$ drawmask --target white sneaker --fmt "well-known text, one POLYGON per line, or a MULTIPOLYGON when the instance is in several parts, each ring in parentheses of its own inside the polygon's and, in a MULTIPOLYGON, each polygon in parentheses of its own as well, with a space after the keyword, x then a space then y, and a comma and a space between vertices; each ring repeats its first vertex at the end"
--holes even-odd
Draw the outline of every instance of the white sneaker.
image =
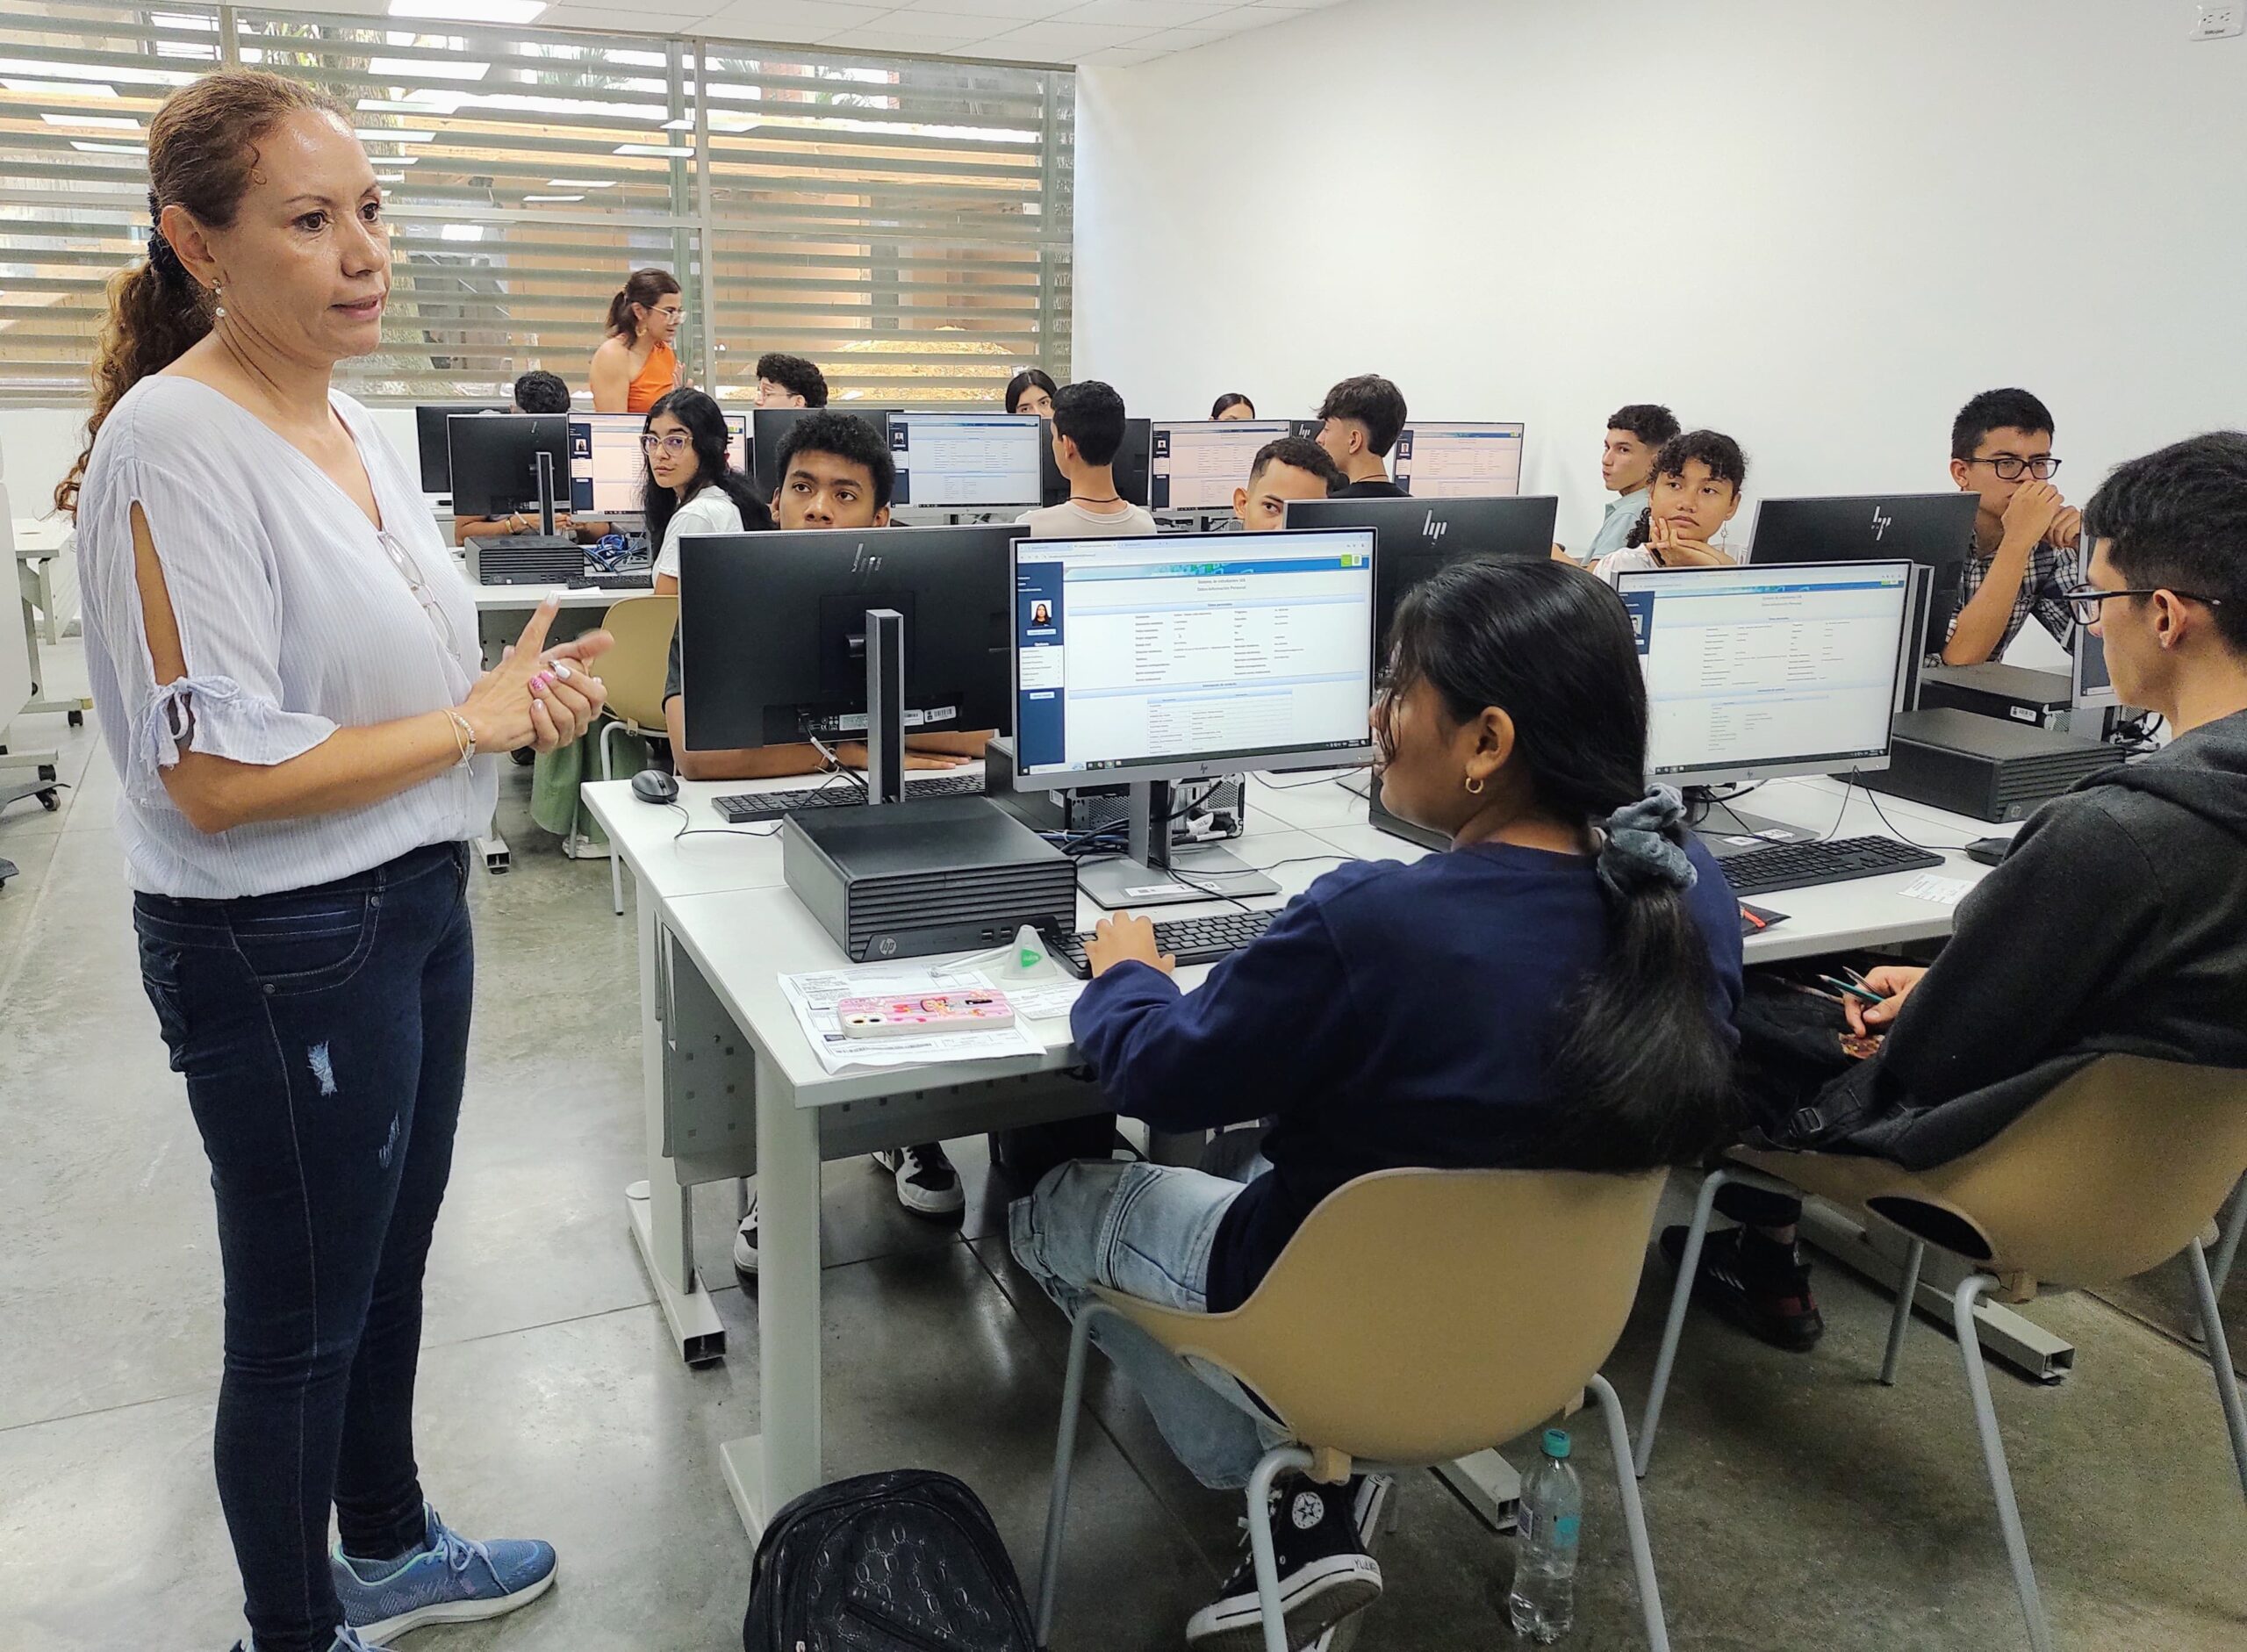
POLYGON ((732 1262, 737 1274, 753 1277, 758 1270, 758 1201, 756 1189, 752 1186, 749 1193, 748 1208, 738 1226, 732 1247, 732 1262))
POLYGON ((938 1144, 930 1143, 879 1152, 870 1156, 876 1166, 894 1173, 899 1201, 907 1210, 927 1217, 951 1217, 964 1210, 964 1193, 958 1174, 938 1144))

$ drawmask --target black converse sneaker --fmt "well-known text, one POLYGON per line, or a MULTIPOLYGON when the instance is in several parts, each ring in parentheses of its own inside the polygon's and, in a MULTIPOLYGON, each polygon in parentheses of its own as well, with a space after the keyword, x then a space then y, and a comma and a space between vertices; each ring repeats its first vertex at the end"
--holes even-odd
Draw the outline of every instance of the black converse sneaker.
MULTIPOLYGON (((1325 1486, 1293 1475, 1274 1488, 1272 1523, 1279 1593, 1290 1652, 1310 1646, 1335 1624, 1371 1605, 1382 1593, 1379 1562, 1367 1551, 1360 1526, 1362 1476, 1342 1486, 1325 1486)), ((1263 1633, 1253 1558, 1244 1533, 1243 1555, 1217 1598, 1189 1620, 1185 1639, 1198 1652, 1262 1652, 1263 1633)), ((1378 1518, 1378 1497, 1364 1499, 1368 1520, 1378 1518)))
POLYGON ((958 1173, 938 1144, 930 1143, 879 1152, 871 1156, 875 1164, 894 1174, 898 1200, 908 1210, 920 1215, 949 1217, 964 1210, 964 1193, 958 1173))

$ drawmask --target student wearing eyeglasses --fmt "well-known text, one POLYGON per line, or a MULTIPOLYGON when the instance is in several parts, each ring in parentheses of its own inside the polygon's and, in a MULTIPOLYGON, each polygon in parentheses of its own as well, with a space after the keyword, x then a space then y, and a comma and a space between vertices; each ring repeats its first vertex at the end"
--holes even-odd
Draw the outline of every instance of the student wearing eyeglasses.
MULTIPOLYGON (((1879 1003, 1848 1001, 1837 1013, 1852 1034, 1878 1041, 1873 1053, 1804 1088, 1799 1064, 1763 1062, 1751 1037, 1741 1067, 1756 1145, 1853 1152, 1928 1169, 1978 1149, 2071 1075, 2105 1052, 2128 1053, 2212 1067, 2247 1067, 2247 432, 2217 432, 2195 437, 2118 466, 2085 507, 2094 545, 2083 577, 2058 600, 2099 636, 2120 699, 2164 717, 2175 737, 2153 755, 2107 769, 2042 807, 2016 834, 2003 860, 1957 905, 1955 934, 1931 968, 1883 965, 1863 977, 1879 1003)), ((1719 1191, 1717 1210, 1743 1225, 1709 1235, 1696 1288, 1729 1317, 1781 1348, 1808 1348, 1824 1328, 1795 1239, 1799 1200, 1737 1183, 1719 1191)), ((1683 1227, 1665 1231, 1662 1246, 1675 1263, 1684 1247, 1683 1227)))
POLYGON ((729 427, 718 403, 706 392, 686 387, 671 391, 650 409, 642 438, 647 475, 643 508, 649 541, 658 548, 653 566, 655 593, 673 594, 678 590, 679 544, 685 536, 760 531, 774 527, 769 509, 757 496, 753 479, 731 465, 728 457, 729 427))
POLYGON ((2054 420, 2043 402, 2024 389, 2012 388, 1982 391, 1963 407, 1953 422, 1950 472, 1957 487, 1979 496, 1972 549, 1964 569, 1963 600, 1941 653, 1944 664, 1978 664, 2001 657, 2033 614, 2064 650, 2072 646, 2075 629, 2064 595, 2082 576, 2077 548, 2082 528, 2081 512, 2067 505, 2052 481, 2061 462, 2052 455, 2054 420))

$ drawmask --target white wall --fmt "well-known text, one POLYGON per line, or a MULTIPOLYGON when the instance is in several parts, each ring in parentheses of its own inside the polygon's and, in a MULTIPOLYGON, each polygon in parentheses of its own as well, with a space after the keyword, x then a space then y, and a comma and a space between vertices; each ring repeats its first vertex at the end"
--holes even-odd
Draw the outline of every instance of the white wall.
POLYGON ((1758 495, 1947 487, 1948 421, 1971 392, 2019 382, 2053 406, 2064 492, 2079 502, 2110 463, 2203 427, 2246 424, 2247 40, 2190 43, 2186 0, 1881 0, 1853 6, 1719 0, 1358 0, 1175 57, 1082 75, 1079 105, 1075 371, 1115 382, 1135 413, 1200 417, 1219 391, 1246 391, 1266 414, 1303 414, 1333 380, 1365 370, 1389 374, 1423 416, 1527 420, 1527 490, 1561 494, 1562 539, 1582 542, 1604 502, 1596 464, 1605 415, 1619 403, 1652 399, 1741 439, 1752 458, 1743 538, 1758 495))

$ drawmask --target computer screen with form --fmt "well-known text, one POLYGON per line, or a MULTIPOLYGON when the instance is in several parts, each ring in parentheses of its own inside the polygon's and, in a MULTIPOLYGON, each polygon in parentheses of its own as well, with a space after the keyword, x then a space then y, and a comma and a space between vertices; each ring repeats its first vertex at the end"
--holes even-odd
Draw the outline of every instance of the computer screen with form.
POLYGON ((1373 693, 1374 541, 1371 530, 1292 531, 1258 536, 1174 535, 1157 540, 1023 541, 1015 543, 1016 719, 1017 771, 1024 776, 1082 775, 1091 782, 1202 776, 1241 768, 1303 767, 1361 760, 1370 743, 1366 718, 1373 693))
MULTIPOLYGON (((577 514, 607 517, 636 515, 642 512, 646 470, 641 438, 647 424, 644 415, 634 413, 574 413, 569 420, 569 461, 570 508, 577 514)), ((736 470, 746 470, 748 455, 748 417, 743 414, 728 414, 728 463, 736 470)))
POLYGON ((1618 587, 1633 623, 1649 700, 1648 777, 1676 784, 1708 784, 1885 763, 1913 578, 1912 564, 1897 562, 1624 572, 1618 587))
POLYGON ((1414 498, 1505 496, 1518 492, 1526 428, 1522 423, 1415 422, 1405 425, 1390 457, 1393 479, 1414 498))
POLYGON ((897 505, 962 509, 1036 505, 1040 498, 1039 449, 1051 427, 1036 415, 944 413, 891 414, 887 427, 897 477, 893 499, 897 505))
POLYGON ((1235 491, 1246 485, 1255 456, 1266 444, 1290 435, 1292 424, 1289 420, 1160 421, 1150 427, 1149 508, 1155 510, 1212 511, 1231 509, 1235 491))

